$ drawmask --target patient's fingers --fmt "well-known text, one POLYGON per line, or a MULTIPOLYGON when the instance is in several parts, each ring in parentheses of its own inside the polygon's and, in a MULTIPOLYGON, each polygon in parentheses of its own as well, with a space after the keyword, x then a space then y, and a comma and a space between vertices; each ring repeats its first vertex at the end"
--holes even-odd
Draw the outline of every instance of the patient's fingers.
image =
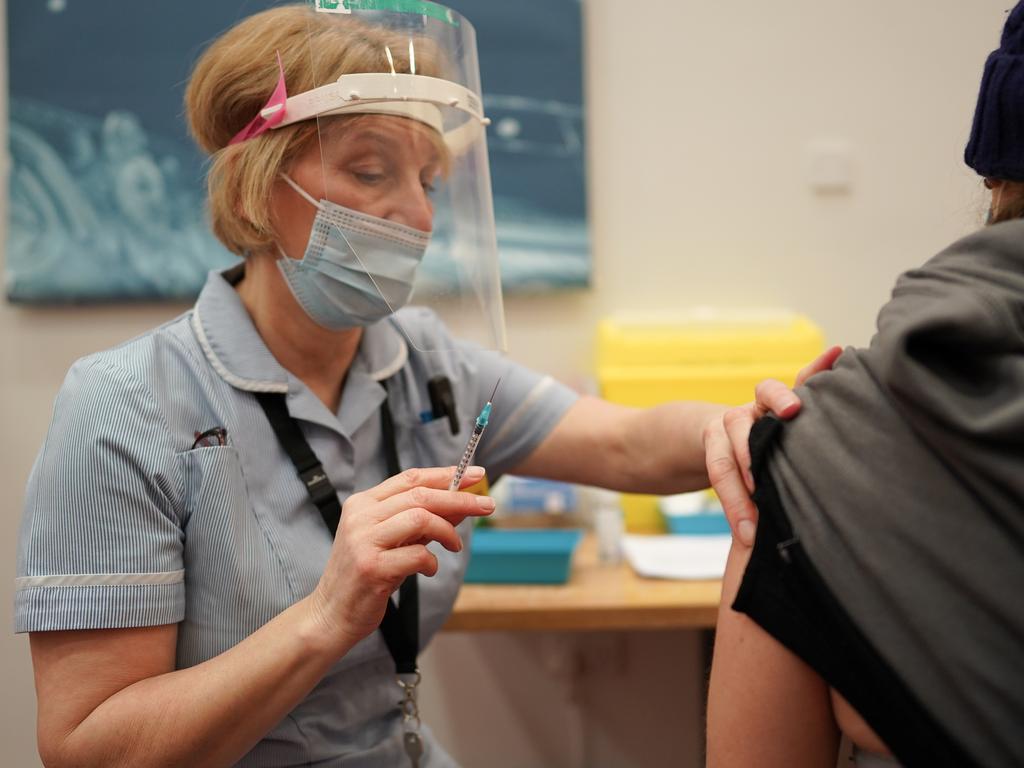
POLYGON ((836 345, 829 348, 801 370, 797 375, 795 386, 801 386, 811 377, 823 371, 831 370, 843 350, 841 346, 836 345))
POLYGON ((731 446, 737 467, 741 473, 748 493, 754 493, 754 481, 751 472, 751 457, 749 445, 749 435, 757 416, 756 407, 750 404, 728 410, 723 418, 723 424, 731 446))
POLYGON ((782 382, 774 379, 767 379, 758 383, 755 388, 755 405, 757 410, 756 417, 759 418, 769 412, 773 413, 780 418, 784 420, 791 418, 799 411, 801 403, 796 394, 782 382))
MULTIPOLYGON (((719 498, 735 538, 746 547, 752 546, 756 529, 757 509, 750 497, 748 488, 738 464, 733 442, 726 430, 724 418, 704 432, 705 457, 709 479, 719 498)), ((739 424, 741 416, 736 416, 737 428, 742 428, 739 424)), ((747 449, 747 460, 749 463, 749 449, 747 449)), ((749 423, 745 430, 749 434, 749 423)), ((743 406, 737 411, 751 406, 743 406)))

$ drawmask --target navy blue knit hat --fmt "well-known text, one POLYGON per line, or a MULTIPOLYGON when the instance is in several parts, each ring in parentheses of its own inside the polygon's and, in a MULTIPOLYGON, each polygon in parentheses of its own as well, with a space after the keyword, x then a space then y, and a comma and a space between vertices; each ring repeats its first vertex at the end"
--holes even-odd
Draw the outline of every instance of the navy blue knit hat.
POLYGON ((1000 47, 989 55, 986 63, 970 139, 965 152, 965 163, 984 177, 1014 181, 1024 181, 1024 0, 1020 0, 1010 13, 1003 31, 1000 47))

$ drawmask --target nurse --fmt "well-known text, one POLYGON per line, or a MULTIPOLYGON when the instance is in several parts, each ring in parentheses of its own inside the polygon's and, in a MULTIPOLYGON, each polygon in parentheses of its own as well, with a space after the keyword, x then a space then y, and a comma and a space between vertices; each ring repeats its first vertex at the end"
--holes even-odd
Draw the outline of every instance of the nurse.
MULTIPOLYGON (((194 139, 210 155, 209 206, 214 233, 243 260, 237 268, 211 274, 192 311, 135 339, 76 362, 57 397, 51 426, 29 481, 19 552, 16 604, 16 630, 29 633, 38 694, 40 754, 48 765, 453 765, 418 719, 416 654, 447 619, 466 566, 471 519, 494 510, 490 498, 447 488, 475 415, 500 378, 492 422, 476 457, 492 479, 511 471, 632 491, 675 492, 707 486, 702 434, 721 422, 722 407, 683 402, 641 412, 578 396, 556 382, 502 359, 504 329, 474 33, 466 19, 434 3, 320 2, 317 7, 281 6, 247 19, 215 41, 198 62, 187 89, 186 113, 194 139)), ((483 479, 482 467, 467 471, 462 489, 483 479)), ((793 394, 776 389, 778 405, 793 394)))

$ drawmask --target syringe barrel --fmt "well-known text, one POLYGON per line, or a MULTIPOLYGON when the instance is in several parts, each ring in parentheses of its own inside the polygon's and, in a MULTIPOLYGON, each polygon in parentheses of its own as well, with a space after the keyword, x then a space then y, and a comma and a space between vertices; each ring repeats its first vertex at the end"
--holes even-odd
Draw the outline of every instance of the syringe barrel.
POLYGON ((459 465, 460 471, 465 471, 473 457, 483 431, 474 431, 469 440, 459 465))
POLYGON ((461 484, 461 480, 473 457, 483 431, 482 427, 481 429, 474 429, 457 467, 452 481, 448 490, 457 490, 461 484))

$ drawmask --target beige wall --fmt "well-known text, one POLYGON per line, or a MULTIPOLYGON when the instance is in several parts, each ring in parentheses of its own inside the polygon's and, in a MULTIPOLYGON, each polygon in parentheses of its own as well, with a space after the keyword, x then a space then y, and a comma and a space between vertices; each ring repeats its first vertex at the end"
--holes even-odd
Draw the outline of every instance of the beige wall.
MULTIPOLYGON (((568 379, 589 371, 594 321, 610 309, 682 307, 701 302, 725 306, 784 305, 809 313, 836 343, 864 343, 896 273, 919 262, 979 221, 982 202, 976 181, 960 162, 984 56, 996 44, 1007 0, 862 0, 856 3, 822 0, 628 3, 594 0, 585 4, 589 178, 595 281, 590 291, 507 300, 512 356, 568 379), (807 183, 808 148, 822 142, 849 147, 853 188, 846 194, 816 194, 807 183)), ((425 659, 431 686, 424 701, 429 720, 467 765, 512 766, 697 765, 699 734, 694 724, 700 693, 696 636, 683 632, 627 635, 447 636, 436 643, 425 659)), ((0 580, 0 610, 9 628, 14 552, 24 481, 45 430, 52 399, 71 360, 142 331, 179 311, 179 307, 147 306, 70 310, 33 310, 0 304, 0 554, 6 576, 0 580)), ((34 765, 34 703, 26 640, 0 631, 0 737, 6 765, 34 765)))

